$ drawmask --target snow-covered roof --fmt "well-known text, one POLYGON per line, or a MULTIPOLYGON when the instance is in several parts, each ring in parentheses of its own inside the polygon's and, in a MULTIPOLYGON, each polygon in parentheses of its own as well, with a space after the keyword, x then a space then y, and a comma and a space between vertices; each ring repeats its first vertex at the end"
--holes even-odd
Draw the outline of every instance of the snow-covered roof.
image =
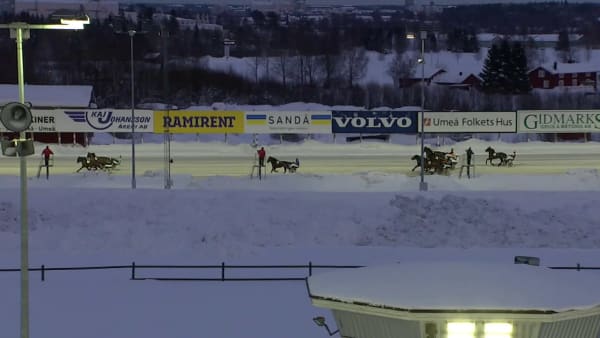
POLYGON ((482 262, 417 262, 413 261, 381 266, 341 270, 312 276, 308 279, 311 298, 332 300, 347 303, 358 303, 369 306, 391 308, 407 311, 421 310, 444 311, 472 311, 541 312, 549 313, 596 308, 600 305, 600 296, 597 289, 600 284, 600 272, 559 270, 520 264, 500 263, 487 264, 482 262))
MULTIPOLYGON (((500 39, 507 38, 513 41, 519 41, 523 42, 527 41, 531 39, 537 42, 558 42, 558 34, 550 33, 552 34, 539 34, 517 35, 505 35, 493 33, 480 33, 476 35, 479 42, 490 42, 496 39, 500 39)), ((580 34, 569 34, 569 41, 576 41, 581 39, 584 36, 580 34)))
MULTIPOLYGON (((25 85, 25 101, 31 103, 33 107, 61 107, 86 108, 90 105, 92 98, 93 87, 86 85, 25 85)), ((9 102, 19 102, 19 96, 18 85, 10 84, 0 84, 0 104, 5 104, 9 102)))
POLYGON ((600 71, 600 64, 596 63, 587 62, 583 63, 564 63, 556 62, 556 68, 554 68, 554 62, 549 62, 539 66, 550 72, 556 74, 584 73, 587 72, 596 72, 600 71))

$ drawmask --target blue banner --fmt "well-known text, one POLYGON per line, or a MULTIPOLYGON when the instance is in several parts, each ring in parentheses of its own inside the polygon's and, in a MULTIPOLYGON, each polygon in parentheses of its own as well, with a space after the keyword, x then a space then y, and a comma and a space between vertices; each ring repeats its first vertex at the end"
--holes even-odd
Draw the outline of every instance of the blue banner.
POLYGON ((418 121, 418 112, 412 111, 332 111, 332 133, 381 133, 386 134, 409 133, 417 133, 418 121))

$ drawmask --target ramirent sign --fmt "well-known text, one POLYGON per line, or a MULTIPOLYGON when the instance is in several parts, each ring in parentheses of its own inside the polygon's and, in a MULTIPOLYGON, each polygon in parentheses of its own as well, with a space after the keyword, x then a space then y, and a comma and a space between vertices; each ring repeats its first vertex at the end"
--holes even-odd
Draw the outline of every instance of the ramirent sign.
MULTIPOLYGON (((517 128, 516 112, 510 112, 424 112, 424 132, 431 133, 515 133, 517 128)), ((421 124, 419 120, 419 132, 421 124)))
POLYGON ((332 133, 382 133, 386 134, 403 133, 417 133, 417 112, 395 111, 332 111, 332 133))
POLYGON ((517 110, 518 124, 518 133, 561 133, 584 132, 598 132, 600 129, 600 111, 596 110, 550 110, 546 111, 540 110, 517 110))
POLYGON ((154 128, 154 133, 163 133, 167 132, 174 133, 244 133, 244 113, 241 111, 194 111, 174 110, 172 111, 155 111, 154 128))
POLYGON ((245 133, 267 134, 272 133, 294 133, 317 134, 331 134, 331 111, 299 111, 295 112, 289 111, 245 111, 245 133))
MULTIPOLYGON (((114 109, 108 108, 105 109, 32 109, 32 123, 27 131, 33 132, 131 132, 131 110, 127 109, 114 109)), ((153 111, 149 110, 140 110, 136 109, 134 116, 135 128, 136 132, 153 132, 153 111)), ((1 123, 0 123, 0 131, 7 131, 1 123)))

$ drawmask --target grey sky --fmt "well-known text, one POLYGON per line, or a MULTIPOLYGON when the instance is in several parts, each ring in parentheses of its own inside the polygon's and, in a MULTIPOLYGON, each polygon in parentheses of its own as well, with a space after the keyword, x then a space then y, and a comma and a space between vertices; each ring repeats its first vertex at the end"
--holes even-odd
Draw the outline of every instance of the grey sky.
MULTIPOLYGON (((402 5, 406 2, 403 0, 308 0, 308 5, 325 5, 329 4, 340 5, 380 5, 384 4, 391 5, 402 5)), ((251 0, 177 0, 173 1, 157 0, 123 0, 120 2, 131 3, 145 2, 160 3, 166 3, 207 4, 250 4, 251 0)), ((542 2, 557 2, 561 0, 540 0, 536 1, 526 0, 434 0, 434 4, 447 5, 472 4, 497 3, 519 3, 542 2)), ((579 3, 583 2, 600 4, 600 0, 568 0, 569 3, 579 3)), ((428 4, 433 1, 429 0, 415 0, 416 5, 428 4)), ((275 1, 288 1, 286 0, 272 0, 275 1)), ((48 0, 52 2, 56 0, 48 0)))

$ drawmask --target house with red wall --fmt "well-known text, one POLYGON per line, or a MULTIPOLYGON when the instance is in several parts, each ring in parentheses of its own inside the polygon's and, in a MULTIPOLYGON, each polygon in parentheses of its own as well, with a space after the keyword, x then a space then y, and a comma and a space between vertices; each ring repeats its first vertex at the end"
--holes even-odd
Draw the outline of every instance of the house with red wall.
POLYGON ((549 89, 560 87, 567 87, 590 86, 596 88, 598 77, 600 74, 600 66, 586 63, 565 63, 553 62, 539 66, 528 72, 529 80, 532 88, 549 89))

